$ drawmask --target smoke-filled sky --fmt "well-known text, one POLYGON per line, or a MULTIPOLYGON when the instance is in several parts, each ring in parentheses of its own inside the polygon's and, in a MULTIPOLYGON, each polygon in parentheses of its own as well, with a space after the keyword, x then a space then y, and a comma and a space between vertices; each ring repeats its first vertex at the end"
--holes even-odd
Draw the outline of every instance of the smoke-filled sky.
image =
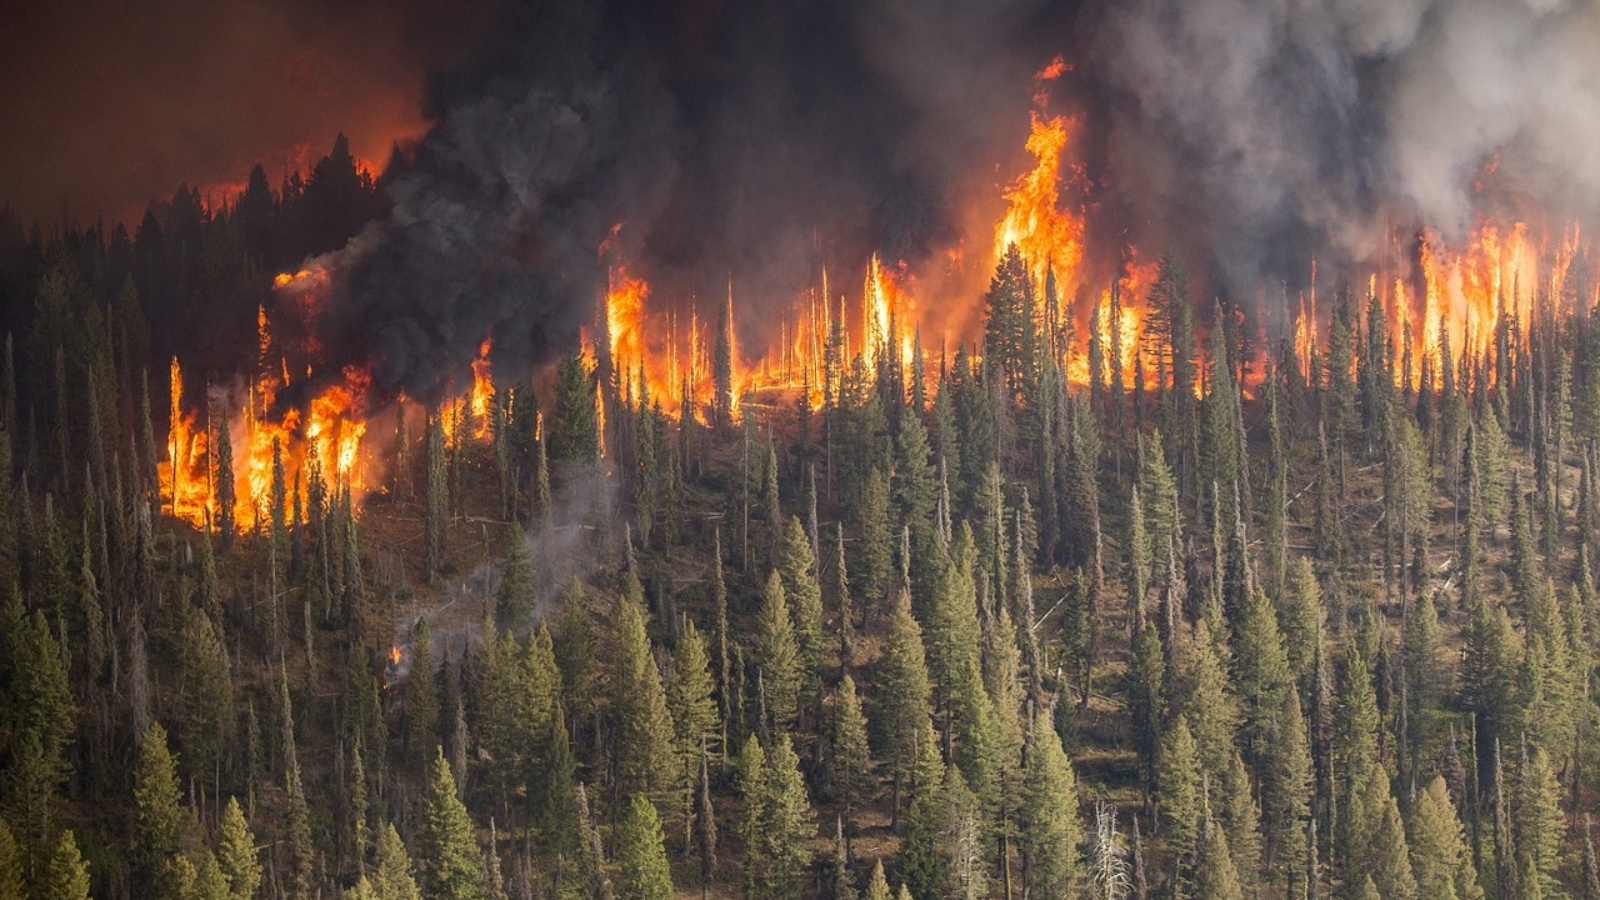
POLYGON ((380 386, 436 392, 493 330, 498 354, 535 360, 571 343, 605 277, 597 249, 619 222, 618 256, 669 296, 718 295, 732 281, 742 307, 795 296, 830 259, 851 279, 874 248, 933 279, 954 248, 981 269, 1001 186, 1021 168, 1035 71, 1059 53, 1074 66, 1055 91, 1052 110, 1076 112, 1074 160, 1085 164, 1090 255, 1105 268, 1129 241, 1148 259, 1169 245, 1190 261, 1205 292, 1253 295, 1269 285, 1302 285, 1312 259, 1348 278, 1392 251, 1387 239, 1426 226, 1459 236, 1485 207, 1591 215, 1600 197, 1600 3, 1588 0, 829 0, 785 3, 724 0, 484 0, 476 12, 427 13, 427 4, 156 0, 135 10, 98 2, 34 11, 0 38, 0 194, 30 213, 123 214, 176 185, 236 183, 258 158, 274 174, 306 143, 320 151, 340 128, 360 155, 381 160, 389 140, 436 120, 409 173, 392 186, 396 212, 338 254, 334 346, 375 361, 380 386))
POLYGON ((286 171, 306 167, 328 151, 337 132, 347 132, 355 155, 381 168, 395 138, 418 135, 426 125, 422 103, 425 72, 458 60, 484 24, 486 0, 453 3, 285 0, 151 0, 139 4, 100 0, 15 4, 0 32, 0 203, 11 204, 25 222, 37 219, 47 230, 61 222, 64 211, 81 225, 101 214, 133 225, 151 198, 169 198, 181 181, 219 198, 227 185, 242 185, 252 164, 263 163, 274 186, 286 171))

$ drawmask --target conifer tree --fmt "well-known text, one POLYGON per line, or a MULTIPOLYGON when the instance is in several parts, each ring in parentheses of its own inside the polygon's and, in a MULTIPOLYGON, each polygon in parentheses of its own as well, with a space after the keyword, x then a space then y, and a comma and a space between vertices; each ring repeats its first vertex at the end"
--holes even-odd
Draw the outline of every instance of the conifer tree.
POLYGON ((176 763, 168 748, 166 731, 158 724, 152 724, 143 737, 134 775, 134 824, 132 837, 133 861, 136 878, 145 895, 154 898, 176 898, 179 892, 178 873, 173 864, 174 860, 193 846, 195 826, 187 809, 182 806, 176 763))
POLYGON ((1419 896, 1425 898, 1443 897, 1452 891, 1459 900, 1483 900, 1484 895, 1469 853, 1463 828, 1450 797, 1444 778, 1436 774, 1424 790, 1420 792, 1412 810, 1409 837, 1419 896))
POLYGON ((1199 838, 1203 815, 1201 794, 1203 779, 1197 747, 1184 715, 1179 714, 1172 721, 1163 739, 1157 769, 1158 794, 1163 829, 1168 836, 1167 842, 1180 867, 1191 864, 1199 847, 1199 838))
POLYGON ((435 757, 418 832, 421 889, 424 896, 441 900, 484 900, 482 858, 474 838, 472 824, 457 792, 456 782, 441 750, 435 757))
POLYGON ((600 454, 599 415, 597 405, 594 377, 581 354, 575 354, 561 361, 557 371, 556 403, 553 415, 548 453, 551 462, 587 466, 598 463, 600 454))
POLYGON ((622 599, 617 604, 615 621, 612 707, 617 761, 617 787, 622 795, 646 794, 664 808, 671 802, 679 773, 673 738, 673 725, 660 675, 652 656, 642 608, 633 601, 622 599))
POLYGON ((1565 833, 1565 822, 1560 806, 1561 790, 1547 752, 1537 745, 1530 749, 1525 742, 1513 792, 1512 815, 1515 838, 1516 866, 1525 897, 1556 897, 1563 893, 1555 872, 1560 862, 1561 846, 1565 833))
POLYGON ((659 818, 653 805, 643 795, 633 795, 619 825, 617 858, 620 870, 617 885, 618 900, 669 900, 673 895, 673 886, 659 818))
MULTIPOLYGON (((25 900, 28 896, 24 855, 12 831, 4 819, 0 817, 0 900, 25 900)), ((881 873, 881 862, 878 869, 881 873)))
POLYGON ((1203 826, 1197 863, 1193 900, 1244 900, 1245 894, 1224 829, 1208 819, 1203 826))
POLYGON ((769 721, 762 726, 778 731, 786 731, 793 724, 798 707, 801 676, 799 653, 783 584, 777 572, 772 572, 767 580, 758 617, 756 647, 757 661, 765 694, 766 711, 769 721))
POLYGON ((40 900, 89 900, 90 879, 87 862, 82 858, 72 829, 63 829, 60 834, 43 868, 42 876, 35 888, 34 896, 40 900))
POLYGON ((798 518, 789 517, 779 571, 786 601, 791 610, 800 680, 800 702, 803 709, 814 710, 821 701, 821 665, 824 654, 822 627, 823 615, 822 591, 817 576, 817 562, 810 539, 798 518))
POLYGON ((876 860, 869 878, 867 889, 862 896, 861 900, 892 900, 891 893, 885 874, 881 858, 876 860))
POLYGON ((426 458, 427 486, 424 514, 424 563, 430 578, 438 575, 445 561, 449 514, 449 484, 447 479, 445 437, 442 422, 436 412, 428 418, 426 430, 426 458))
MULTIPOLYGON (((721 736, 721 726, 713 696, 713 686, 704 639, 691 620, 686 623, 673 658, 671 675, 666 686, 667 705, 672 717, 680 766, 686 774, 692 773, 705 746, 714 746, 721 736)), ((685 778, 685 784, 693 784, 694 778, 685 778)))
POLYGON ((866 801, 866 793, 870 784, 872 764, 868 743, 867 724, 854 681, 847 673, 834 693, 832 749, 830 760, 830 773, 835 796, 843 805, 845 819, 849 827, 846 834, 846 840, 855 827, 852 814, 857 805, 866 801))
POLYGON ((1234 635, 1233 674, 1231 685, 1239 700, 1244 722, 1244 745, 1249 752, 1259 755, 1270 738, 1275 719, 1286 695, 1294 690, 1293 676, 1278 626, 1276 612, 1264 592, 1257 591, 1244 610, 1234 635))
POLYGON ((810 866, 811 856, 808 846, 815 833, 812 810, 799 769, 799 763, 787 734, 781 734, 766 759, 763 775, 763 820, 759 850, 756 854, 756 871, 761 876, 762 889, 756 893, 757 900, 793 900, 803 893, 806 873, 810 866))
POLYGON ((229 885, 229 895, 232 900, 252 900, 262 880, 262 871, 254 838, 236 798, 230 797, 218 831, 216 856, 229 885))
POLYGON ((217 507, 216 526, 225 550, 231 547, 236 525, 236 506, 237 502, 233 464, 233 453, 226 404, 222 410, 221 422, 217 428, 215 491, 215 502, 217 507))
POLYGON ((875 717, 882 732, 884 742, 877 755, 889 764, 894 790, 892 817, 897 824, 901 790, 917 760, 917 744, 925 732, 932 731, 929 710, 930 684, 921 629, 911 613, 909 591, 897 591, 890 615, 883 651, 876 668, 877 697, 879 710, 875 717))
POLYGON ((1156 787, 1156 766, 1160 753, 1159 745, 1162 732, 1165 668, 1160 639, 1154 624, 1146 623, 1135 636, 1129 659, 1124 691, 1128 703, 1135 749, 1138 756, 1142 780, 1147 800, 1156 787))
POLYGON ((855 506, 855 516, 858 533, 858 551, 850 570, 855 574, 855 594, 869 611, 874 610, 889 594, 892 565, 891 559, 892 549, 888 480, 880 469, 874 465, 870 471, 855 506))
POLYGON ((1076 777, 1047 713, 1040 711, 1028 738, 1019 842, 1026 861, 1028 895, 1051 900, 1070 900, 1078 895, 1087 878, 1081 855, 1083 828, 1079 815, 1076 777))
POLYGON ((411 630, 411 662, 404 694, 406 744, 414 759, 425 759, 428 751, 439 745, 441 738, 439 731, 439 703, 435 685, 431 626, 425 616, 419 616, 411 630))

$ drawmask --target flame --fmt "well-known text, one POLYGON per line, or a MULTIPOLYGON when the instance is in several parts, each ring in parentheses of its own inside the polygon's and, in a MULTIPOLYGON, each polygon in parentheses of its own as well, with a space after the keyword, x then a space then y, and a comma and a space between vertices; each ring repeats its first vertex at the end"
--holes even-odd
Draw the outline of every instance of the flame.
POLYGON ((1003 194, 1009 206, 995 230, 995 260, 1002 259, 1011 245, 1016 244, 1028 264, 1041 308, 1044 301, 1044 286, 1047 272, 1054 271, 1059 295, 1068 296, 1067 289, 1082 260, 1084 227, 1083 219, 1059 208, 1062 154, 1068 143, 1070 122, 1062 116, 1044 116, 1036 111, 1031 114, 1032 127, 1025 149, 1035 160, 1034 168, 1020 176, 1003 194))
POLYGON ((490 405, 495 393, 492 377, 492 368, 489 356, 492 345, 492 338, 485 338, 480 346, 478 356, 472 363, 473 385, 471 390, 469 407, 474 425, 473 436, 482 441, 490 436, 491 429, 490 405))

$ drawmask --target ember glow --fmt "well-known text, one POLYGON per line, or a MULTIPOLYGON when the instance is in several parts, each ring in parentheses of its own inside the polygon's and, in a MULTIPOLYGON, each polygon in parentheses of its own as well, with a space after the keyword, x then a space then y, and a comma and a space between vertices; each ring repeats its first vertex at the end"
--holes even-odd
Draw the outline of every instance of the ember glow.
MULTIPOLYGON (((594 372, 603 443, 608 404, 652 404, 674 419, 686 409, 703 424, 713 421, 718 347, 725 346, 731 362, 731 414, 746 408, 776 409, 800 400, 817 409, 851 366, 897 373, 907 384, 921 334, 964 343, 980 358, 982 333, 950 334, 947 305, 918 303, 916 267, 872 253, 859 279, 859 296, 832 292, 825 268, 816 284, 783 301, 743 304, 737 284, 713 302, 661 295, 618 248, 619 223, 598 250, 608 278, 590 327, 583 330, 582 351, 594 372)), ((161 477, 166 511, 199 527, 216 519, 217 434, 226 427, 233 447, 237 528, 258 528, 272 492, 274 448, 280 448, 286 482, 320 480, 326 489, 349 492, 355 504, 383 483, 383 455, 367 441, 373 406, 370 370, 359 365, 325 373, 321 325, 335 272, 315 263, 276 278, 275 315, 294 326, 279 332, 265 308, 259 311, 257 356, 252 377, 242 386, 187 387, 177 358, 170 365, 171 425, 161 477)), ((1072 119, 1047 113, 1048 83, 1068 70, 1059 58, 1041 70, 1024 146, 1033 163, 999 188, 1003 211, 978 246, 992 242, 995 261, 1015 245, 1023 256, 1033 289, 1042 350, 1062 366, 1068 383, 1081 389, 1095 381, 1111 392, 1161 388, 1154 359, 1141 357, 1151 344, 1149 298, 1159 268, 1146 249, 1123 245, 1115 261, 1085 258, 1095 224, 1085 211, 1085 186, 1072 161, 1072 119)), ((1396 382, 1442 385, 1444 360, 1461 367, 1495 353, 1501 339, 1518 351, 1536 317, 1590 306, 1600 297, 1575 295, 1566 282, 1574 260, 1591 252, 1575 225, 1553 233, 1534 223, 1481 221, 1463 241, 1452 243, 1433 231, 1392 241, 1391 265, 1364 277, 1351 302, 1358 318, 1374 296, 1385 312, 1396 382)), ((1241 319, 1257 358, 1238 361, 1259 378, 1268 346, 1287 346, 1302 374, 1319 366, 1333 304, 1317 297, 1315 261, 1309 291, 1284 299, 1288 313, 1273 328, 1241 319)), ((452 442, 491 440, 495 401, 491 335, 484 335, 459 383, 467 390, 438 404, 436 412, 452 442)), ((982 322, 983 295, 963 296, 964 321, 982 322)), ((1211 326, 1202 297, 1193 296, 1201 333, 1211 326)), ((947 346, 922 347, 923 359, 943 359, 947 346)), ((961 243, 944 255, 959 263, 961 243)), ((931 371, 927 389, 936 390, 938 371, 931 371)))

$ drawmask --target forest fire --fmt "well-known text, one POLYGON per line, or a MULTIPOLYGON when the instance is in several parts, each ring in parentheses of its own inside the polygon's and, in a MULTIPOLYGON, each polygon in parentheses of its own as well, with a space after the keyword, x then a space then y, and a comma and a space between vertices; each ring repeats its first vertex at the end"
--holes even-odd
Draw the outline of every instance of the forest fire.
MULTIPOLYGON (((645 277, 619 257, 617 224, 599 251, 609 275, 592 327, 583 331, 582 352, 597 375, 596 404, 603 424, 608 402, 656 404, 671 419, 687 411, 708 424, 724 388, 731 417, 751 398, 803 398, 814 410, 841 387, 841 373, 856 365, 879 371, 888 362, 907 384, 924 327, 948 340, 948 324, 922 320, 937 307, 918 304, 912 265, 872 254, 862 277, 859 301, 829 291, 828 272, 786 304, 765 303, 761 322, 742 310, 734 283, 712 310, 659 296, 645 277), (750 331, 768 336, 756 350, 746 343, 750 331)), ((258 316, 258 353, 253 376, 244 387, 208 389, 204 402, 186 389, 178 359, 170 365, 171 424, 161 476, 166 511, 197 526, 220 519, 217 452, 225 430, 231 448, 235 528, 258 528, 274 490, 308 489, 313 479, 359 504, 364 493, 382 487, 380 454, 367 444, 371 373, 359 366, 344 367, 331 381, 322 370, 321 322, 332 276, 323 265, 309 264, 274 280, 279 315, 292 327, 279 332, 263 307, 258 316), (315 374, 323 386, 307 399, 285 405, 282 398, 304 390, 315 374)), ((1160 268, 1129 245, 1111 265, 1084 258, 1092 225, 1077 204, 1086 189, 1071 160, 1072 120, 1048 113, 1048 83, 1067 69, 1059 59, 1040 72, 1025 148, 1033 164, 1001 188, 1004 209, 991 231, 996 262, 1015 246, 1024 260, 1040 344, 1078 389, 1097 383, 1111 390, 1160 389, 1161 370, 1153 356, 1151 293, 1160 268), (1105 287, 1092 286, 1090 271, 1120 273, 1105 287)), ((1396 382, 1443 384, 1443 359, 1463 367, 1494 352, 1500 340, 1526 341, 1529 324, 1544 311, 1590 305, 1596 297, 1576 297, 1566 287, 1566 273, 1585 248, 1575 227, 1553 238, 1520 220, 1504 226, 1483 220, 1459 247, 1428 231, 1416 238, 1413 252, 1394 251, 1392 268, 1369 276, 1365 295, 1350 299, 1357 329, 1369 297, 1385 312, 1396 382)), ((1282 337, 1303 374, 1316 366, 1335 305, 1317 298, 1314 273, 1311 288, 1274 336, 1241 317, 1230 328, 1255 329, 1242 337, 1256 357, 1234 363, 1259 378, 1266 349, 1282 337)), ((496 410, 492 336, 485 335, 470 363, 470 389, 436 410, 449 440, 489 441, 496 410)), ((955 334, 975 360, 982 356, 982 334, 955 334)), ((1198 297, 1192 298, 1202 335, 1212 326, 1198 297)), ((969 306, 986 302, 980 293, 956 301, 969 306)))

